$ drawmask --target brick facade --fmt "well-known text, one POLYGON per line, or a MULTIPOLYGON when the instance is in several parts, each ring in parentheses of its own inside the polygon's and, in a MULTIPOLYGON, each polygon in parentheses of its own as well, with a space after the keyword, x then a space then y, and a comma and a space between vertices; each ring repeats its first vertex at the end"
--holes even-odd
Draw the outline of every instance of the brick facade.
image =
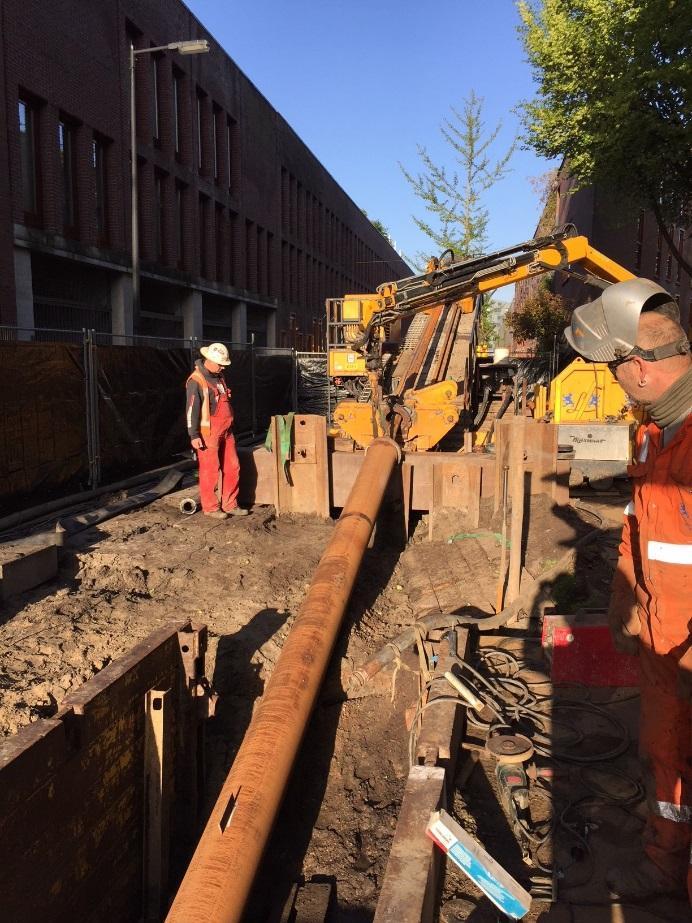
MULTIPOLYGON (((535 235, 550 233, 552 228, 570 223, 575 225, 579 233, 587 237, 592 246, 636 275, 655 281, 668 291, 679 304, 683 328, 689 329, 692 318, 692 288, 690 277, 676 259, 661 234, 652 213, 645 211, 634 217, 624 213, 616 201, 604 190, 593 186, 575 190, 575 183, 564 165, 558 173, 535 235)), ((565 298, 570 309, 598 295, 598 289, 584 284, 565 273, 555 273, 551 289, 565 298)), ((533 294, 541 279, 537 276, 517 285, 512 309, 516 310, 533 294)), ((689 228, 674 226, 670 229, 675 240, 680 242, 686 259, 692 261, 692 236, 689 228)))
POLYGON ((117 332, 170 336, 195 335, 228 340, 255 333, 259 342, 311 347, 323 331, 324 299, 350 292, 369 292, 380 282, 405 276, 411 271, 279 115, 182 3, 177 0, 123 0, 86 4, 73 0, 1 0, 3 27, 0 42, 0 91, 4 95, 7 124, 0 124, 0 322, 9 323, 39 314, 58 326, 99 326, 117 332), (122 285, 130 276, 129 42, 141 49, 198 37, 209 39, 211 53, 189 57, 170 52, 136 56, 136 87, 140 216, 141 312, 133 320, 122 285), (31 115, 37 203, 35 214, 26 211, 22 148, 29 146, 19 126, 20 99, 31 115), (70 162, 64 169, 58 142, 59 126, 69 135, 70 162), (65 222, 65 168, 71 184, 70 208, 75 216, 71 227, 65 222), (102 156, 103 170, 95 168, 95 141, 102 156), (112 292, 103 303, 104 283, 112 292))

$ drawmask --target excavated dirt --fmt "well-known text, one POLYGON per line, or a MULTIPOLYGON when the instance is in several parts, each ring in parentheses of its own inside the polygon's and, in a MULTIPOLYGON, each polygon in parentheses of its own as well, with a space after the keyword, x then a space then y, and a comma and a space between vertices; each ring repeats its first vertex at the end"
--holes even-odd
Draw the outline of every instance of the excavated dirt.
MULTIPOLYGON (((0 733, 6 735, 43 716, 54 714, 63 697, 163 623, 188 619, 208 624, 210 642, 206 669, 221 697, 217 717, 209 721, 207 794, 210 803, 220 787, 309 584, 310 578, 333 529, 333 522, 298 516, 275 518, 270 508, 257 508, 247 518, 211 522, 200 515, 184 518, 170 501, 162 500, 143 510, 120 517, 82 535, 63 565, 57 582, 6 603, 0 614, 0 733)), ((252 920, 277 919, 293 881, 328 879, 336 884, 334 923, 365 923, 372 920, 408 771, 407 711, 419 700, 415 661, 406 660, 360 697, 346 700, 343 683, 353 669, 407 627, 422 608, 467 606, 492 613, 501 543, 500 523, 485 507, 480 528, 473 529, 456 520, 447 531, 437 522, 435 542, 428 542, 428 523, 423 519, 405 551, 397 541, 397 514, 379 525, 374 547, 368 550, 318 707, 315 711, 254 898, 252 920)), ((526 581, 553 565, 575 539, 599 525, 596 516, 553 507, 545 498, 532 498, 530 530, 526 536, 526 581)), ((566 606, 603 604, 615 554, 622 504, 616 496, 614 522, 603 524, 601 541, 583 550, 579 577, 566 579, 562 590, 566 606)), ((457 893, 448 887, 446 897, 453 900, 457 893)))

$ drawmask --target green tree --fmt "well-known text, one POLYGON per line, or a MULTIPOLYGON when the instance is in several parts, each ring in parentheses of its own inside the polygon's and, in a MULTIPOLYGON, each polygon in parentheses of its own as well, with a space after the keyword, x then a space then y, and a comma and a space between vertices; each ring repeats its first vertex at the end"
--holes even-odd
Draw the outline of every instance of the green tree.
POLYGON ((688 273, 692 273, 670 232, 670 224, 689 222, 692 179, 692 5, 691 0, 543 0, 539 3, 520 0, 521 36, 539 87, 536 99, 522 105, 525 144, 545 157, 566 157, 569 170, 580 186, 596 183, 611 191, 633 214, 642 208, 652 210, 663 236, 688 273))
POLYGON ((490 347, 494 345, 497 338, 497 329, 492 319, 492 310, 497 307, 497 303, 492 297, 486 296, 483 300, 480 313, 479 328, 480 341, 490 347))
POLYGON ((367 212, 365 209, 361 209, 362 213, 387 241, 392 245, 392 238, 389 229, 378 219, 373 219, 369 217, 367 212))
MULTIPOLYGON (((401 171, 429 214, 428 218, 413 217, 414 223, 436 245, 438 252, 452 248, 456 259, 462 259, 483 252, 487 245, 488 212, 483 203, 483 195, 509 172, 509 161, 515 149, 514 141, 504 154, 496 159, 491 155, 501 127, 501 121, 488 133, 483 120, 483 100, 472 91, 464 100, 461 110, 451 107, 451 116, 443 121, 440 132, 449 149, 451 160, 449 165, 435 163, 425 146, 418 144, 417 149, 421 162, 421 172, 411 173, 400 163, 401 171)), ((426 264, 429 255, 418 253, 418 263, 426 264)))
POLYGON ((519 310, 508 312, 504 323, 518 341, 536 340, 538 352, 547 352, 553 349, 555 338, 559 341, 569 321, 569 317, 564 299, 551 291, 549 278, 544 278, 540 283, 534 295, 530 296, 519 310))

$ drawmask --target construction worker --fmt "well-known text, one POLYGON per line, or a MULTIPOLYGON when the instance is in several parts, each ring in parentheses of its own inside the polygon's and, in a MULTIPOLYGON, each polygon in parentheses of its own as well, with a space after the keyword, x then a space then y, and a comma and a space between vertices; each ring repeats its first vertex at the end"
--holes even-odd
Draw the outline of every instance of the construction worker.
POLYGON ((591 361, 605 362, 631 400, 645 409, 647 419, 636 436, 634 462, 629 469, 633 490, 632 501, 627 505, 618 562, 612 583, 609 622, 616 649, 639 654, 641 703, 639 744, 647 796, 648 817, 643 837, 645 857, 638 863, 611 869, 605 878, 613 897, 623 900, 638 900, 687 888, 692 903, 691 831, 692 823, 692 366, 689 341, 679 322, 679 309, 665 290, 649 280, 636 278, 608 286, 597 299, 576 309, 565 333, 571 347, 591 361))
POLYGON ((232 430, 233 412, 230 401, 231 392, 224 378, 223 369, 231 365, 231 360, 226 346, 219 342, 199 349, 203 358, 196 361, 194 370, 186 382, 186 417, 188 434, 199 463, 199 482, 202 511, 208 516, 224 520, 228 516, 247 516, 247 510, 240 508, 237 503, 240 467, 232 430))

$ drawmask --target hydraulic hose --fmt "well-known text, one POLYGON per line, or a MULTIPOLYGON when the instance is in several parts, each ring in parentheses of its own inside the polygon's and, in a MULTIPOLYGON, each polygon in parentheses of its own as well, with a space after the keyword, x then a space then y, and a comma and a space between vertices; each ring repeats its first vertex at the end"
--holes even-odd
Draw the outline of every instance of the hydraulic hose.
POLYGON ((502 627, 522 610, 535 606, 548 596, 553 582, 570 569, 579 550, 594 541, 601 533, 599 529, 594 529, 576 541, 574 546, 551 568, 540 575, 531 589, 520 594, 515 601, 493 616, 470 614, 468 608, 453 612, 433 611, 421 616, 411 625, 379 651, 350 676, 347 692, 353 693, 357 691, 405 650, 415 644, 421 635, 434 630, 464 626, 474 626, 479 632, 489 631, 502 627))

